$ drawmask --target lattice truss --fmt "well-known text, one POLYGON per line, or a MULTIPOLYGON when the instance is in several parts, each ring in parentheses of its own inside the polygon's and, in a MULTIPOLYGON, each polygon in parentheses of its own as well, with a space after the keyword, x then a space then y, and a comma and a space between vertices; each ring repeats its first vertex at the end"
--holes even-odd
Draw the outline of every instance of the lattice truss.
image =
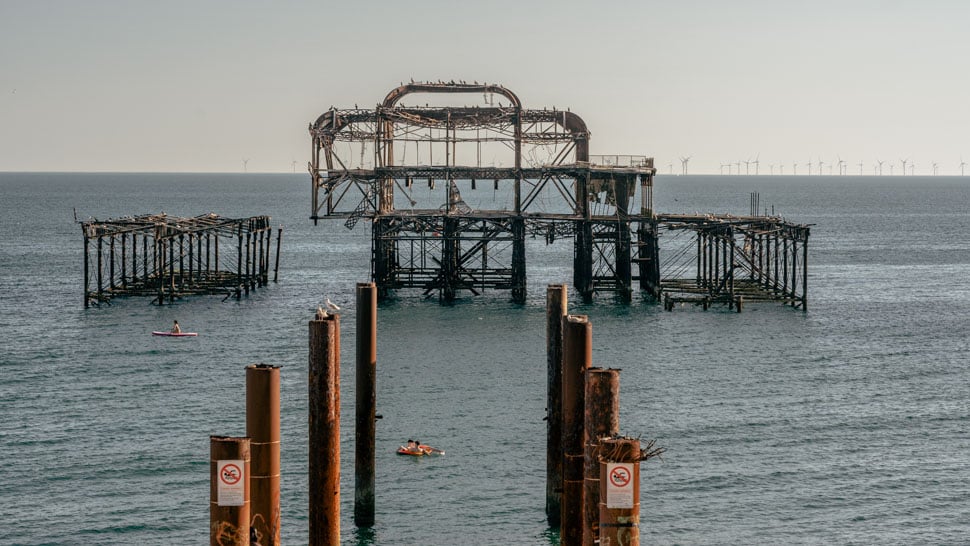
MULTIPOLYGON (((589 133, 582 119, 565 109, 523 110, 516 96, 500 85, 453 83, 411 84, 394 90, 375 109, 330 109, 309 126, 315 149, 309 167, 313 180, 313 217, 346 217, 348 227, 353 227, 359 218, 394 211, 420 213, 434 210, 448 212, 463 204, 471 211, 580 215, 589 201, 596 216, 616 213, 607 178, 590 176, 589 133), (405 96, 411 101, 429 93, 462 93, 471 97, 481 96, 482 105, 463 106, 398 105, 405 96), (594 181, 587 187, 577 188, 577 179, 594 181), (487 190, 470 197, 476 190, 487 190)), ((652 159, 635 156, 605 156, 602 161, 606 168, 633 168, 652 175, 652 159)))
POLYGON ((807 226, 790 224, 777 217, 738 217, 709 215, 705 217, 691 217, 661 216, 658 223, 659 246, 661 250, 660 271, 663 289, 667 292, 692 293, 714 297, 741 294, 748 299, 784 299, 801 300, 805 297, 803 279, 806 264, 804 250, 810 230, 807 226))

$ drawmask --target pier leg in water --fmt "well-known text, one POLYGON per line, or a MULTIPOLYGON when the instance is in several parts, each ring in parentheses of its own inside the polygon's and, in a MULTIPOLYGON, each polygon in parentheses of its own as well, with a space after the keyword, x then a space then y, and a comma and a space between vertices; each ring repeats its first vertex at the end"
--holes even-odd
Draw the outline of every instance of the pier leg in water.
POLYGON ((280 367, 263 364, 255 364, 246 367, 246 431, 250 440, 252 464, 251 481, 251 527, 261 546, 279 546, 280 540, 280 367))
POLYGON ((314 546, 335 545, 340 543, 340 384, 339 377, 340 355, 340 338, 339 315, 329 314, 309 322, 309 367, 308 371, 309 439, 309 545, 314 546))
POLYGON ((356 291, 357 301, 356 340, 356 406, 355 439, 355 487, 354 520, 357 527, 372 527, 375 521, 375 491, 376 381, 377 337, 377 289, 375 283, 358 283, 356 291))
POLYGON ((599 529, 600 474, 599 447, 601 439, 615 437, 619 432, 619 369, 590 368, 586 371, 585 392, 585 420, 586 440, 584 464, 584 513, 583 542, 584 546, 592 546, 599 543, 600 536, 599 529))
POLYGON ((549 526, 555 528, 560 527, 562 484, 562 331, 563 319, 567 314, 568 301, 566 284, 547 286, 546 329, 547 351, 547 464, 546 491, 546 512, 549 526))
POLYGON ((583 315, 567 315, 563 320, 562 442, 563 446, 563 486, 561 506, 561 529, 560 534, 562 546, 575 546, 582 543, 583 506, 583 480, 584 444, 585 440, 584 421, 585 402, 584 387, 585 371, 591 366, 592 334, 592 326, 587 317, 583 315))
POLYGON ((250 438, 210 436, 210 546, 249 546, 250 540, 250 438))

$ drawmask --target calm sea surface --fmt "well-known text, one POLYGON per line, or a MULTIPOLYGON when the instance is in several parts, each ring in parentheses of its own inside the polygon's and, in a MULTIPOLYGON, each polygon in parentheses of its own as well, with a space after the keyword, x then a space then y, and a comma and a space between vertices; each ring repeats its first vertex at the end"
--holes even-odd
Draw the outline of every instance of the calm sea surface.
MULTIPOLYGON (((354 284, 369 279, 369 225, 348 232, 339 221, 311 224, 308 175, 0 174, 0 453, 0 519, 4 544, 204 544, 208 540, 209 434, 245 435, 245 365, 260 362, 282 365, 282 539, 288 545, 307 543, 307 321, 326 296, 343 306, 342 533, 346 544, 558 544, 558 535, 545 524, 545 285, 571 281, 571 241, 529 242, 529 302, 519 307, 502 291, 443 307, 412 292, 379 309, 377 478, 377 526, 366 534, 353 527, 354 284), (87 310, 82 307, 82 238, 72 210, 81 219, 156 213, 191 216, 209 212, 232 217, 267 214, 284 227, 280 282, 239 301, 201 296, 160 308, 138 297, 87 310), (400 442, 414 437, 448 451, 443 458, 412 459, 393 455, 400 442), (175 320, 201 336, 181 341, 150 336, 175 320)), ((655 440, 668 449, 663 460, 643 463, 641 530, 644 544, 965 543, 970 538, 970 179, 939 177, 659 177, 655 184, 658 211, 748 213, 750 191, 760 191, 761 202, 793 221, 814 224, 809 250, 809 312, 773 304, 746 305, 744 313, 681 307, 670 313, 638 296, 627 306, 605 298, 586 306, 571 298, 570 311, 591 316, 595 365, 621 368, 621 430, 655 440)))

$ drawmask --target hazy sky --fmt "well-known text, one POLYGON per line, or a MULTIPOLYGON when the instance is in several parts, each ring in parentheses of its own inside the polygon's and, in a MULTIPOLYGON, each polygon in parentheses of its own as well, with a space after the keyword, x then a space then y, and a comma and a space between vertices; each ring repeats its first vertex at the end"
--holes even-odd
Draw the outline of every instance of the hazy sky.
POLYGON ((455 1, 204 1, 0 0, 0 171, 112 171, 241 172, 246 158, 249 172, 291 172, 293 160, 303 173, 311 149, 306 125, 329 107, 373 106, 403 80, 476 80, 503 84, 517 93, 526 108, 568 107, 585 119, 592 132, 591 153, 653 155, 661 172, 680 171, 679 157, 691 155, 690 172, 718 172, 721 164, 760 157, 762 173, 782 163, 790 175, 792 163, 835 162, 840 154, 855 175, 861 160, 867 173, 876 159, 891 160, 914 159, 917 174, 930 174, 935 160, 942 174, 958 174, 961 155, 970 162, 970 2, 953 0, 767 1, 455 1))

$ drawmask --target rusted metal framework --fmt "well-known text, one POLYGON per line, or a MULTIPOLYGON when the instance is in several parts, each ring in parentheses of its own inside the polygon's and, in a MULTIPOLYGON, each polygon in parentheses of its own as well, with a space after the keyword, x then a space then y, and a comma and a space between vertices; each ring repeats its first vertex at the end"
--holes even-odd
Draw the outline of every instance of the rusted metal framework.
MULTIPOLYGON (((591 301, 595 293, 612 293, 625 302, 632 298, 634 282, 656 299, 666 290, 678 292, 682 285, 661 278, 659 233, 674 225, 653 210, 654 161, 649 156, 589 155, 590 131, 577 114, 561 109, 526 110, 515 93, 500 85, 459 82, 411 83, 392 89, 376 108, 329 109, 310 124, 311 220, 340 219, 351 229, 363 218, 372 223, 372 276, 382 300, 396 289, 417 288, 448 302, 464 290, 476 295, 488 289, 510 290, 514 302, 526 301, 526 235, 544 237, 548 244, 565 237, 573 240, 573 284, 583 301, 591 301), (480 105, 450 105, 471 97, 480 105)), ((705 223, 680 220, 677 228, 707 230, 705 223)), ((719 291, 708 295, 718 301, 719 291)))
POLYGON ((657 222, 661 237, 668 236, 669 240, 664 246, 671 249, 666 259, 660 262, 661 278, 656 296, 662 297, 667 311, 679 303, 692 303, 706 308, 715 303, 725 304, 740 311, 746 301, 779 301, 807 311, 807 274, 809 226, 791 223, 775 216, 686 215, 658 215, 657 222))
POLYGON ((271 233, 270 218, 266 216, 237 219, 224 218, 212 213, 190 218, 168 216, 163 213, 103 221, 93 220, 81 222, 84 241, 84 304, 87 308, 92 302, 99 305, 117 296, 154 296, 153 301, 161 305, 187 295, 224 293, 238 297, 267 284, 270 260, 271 233))

